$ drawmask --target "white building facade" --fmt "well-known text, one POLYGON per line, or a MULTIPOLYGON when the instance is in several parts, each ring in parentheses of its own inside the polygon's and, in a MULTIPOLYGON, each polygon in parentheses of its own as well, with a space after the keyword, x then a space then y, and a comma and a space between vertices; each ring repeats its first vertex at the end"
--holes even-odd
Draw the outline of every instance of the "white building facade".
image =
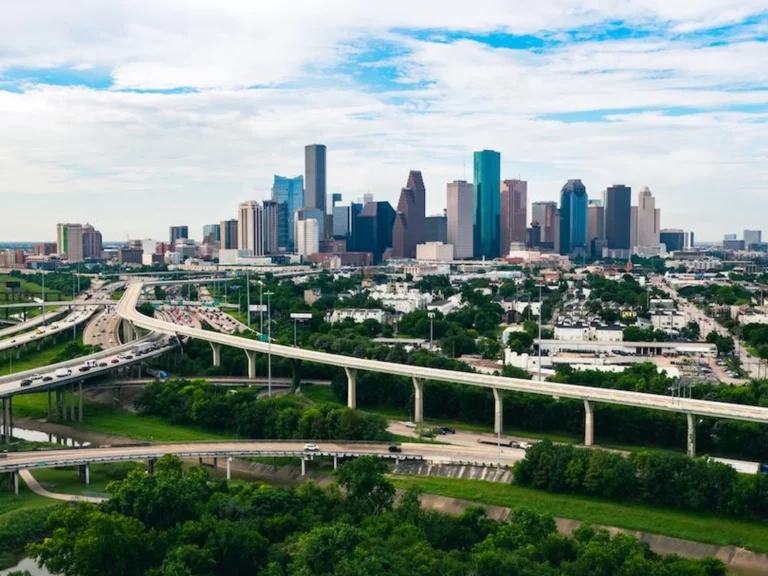
POLYGON ((465 181, 455 181, 447 185, 447 239, 449 244, 454 245, 454 259, 467 259, 473 257, 473 222, 474 208, 473 185, 465 181))

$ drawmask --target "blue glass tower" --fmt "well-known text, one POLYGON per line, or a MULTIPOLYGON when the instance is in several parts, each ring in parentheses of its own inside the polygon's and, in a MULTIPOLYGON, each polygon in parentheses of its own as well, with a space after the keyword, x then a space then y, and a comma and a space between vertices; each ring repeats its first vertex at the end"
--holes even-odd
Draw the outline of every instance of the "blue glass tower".
POLYGON ((501 180, 500 165, 500 153, 492 150, 474 151, 474 218, 473 222, 474 242, 474 258, 494 259, 500 255, 500 184, 501 180))
POLYGON ((289 250, 294 248, 294 215, 296 211, 304 206, 304 180, 303 176, 299 176, 292 178, 288 178, 275 175, 272 190, 272 200, 278 202, 278 243, 279 247, 289 250))
POLYGON ((560 255, 571 255, 575 249, 586 247, 588 208, 588 199, 586 188, 579 179, 567 180, 561 191, 560 214, 560 244, 558 248, 560 255))

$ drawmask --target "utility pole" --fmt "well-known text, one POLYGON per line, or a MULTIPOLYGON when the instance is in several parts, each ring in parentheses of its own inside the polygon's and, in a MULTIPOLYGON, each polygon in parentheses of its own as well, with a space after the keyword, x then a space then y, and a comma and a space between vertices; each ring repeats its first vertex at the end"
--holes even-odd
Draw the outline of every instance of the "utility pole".
POLYGON ((269 291, 266 293, 268 300, 267 308, 268 312, 268 395, 271 399, 272 395, 272 382, 271 359, 271 296, 273 292, 269 291))
POLYGON ((542 380, 542 319, 543 313, 542 290, 542 286, 543 285, 539 284, 539 315, 538 338, 539 342, 538 349, 538 378, 541 383, 542 380))
POLYGON ((435 313, 434 312, 430 312, 429 311, 428 316, 430 320, 430 350, 434 349, 433 348, 433 322, 435 317, 435 313))
POLYGON ((246 271, 247 298, 247 323, 249 330, 251 326, 250 309, 250 288, 249 275, 249 271, 246 271))
POLYGON ((45 314, 46 314, 45 301, 46 303, 45 286, 45 276, 44 271, 41 270, 42 282, 42 308, 43 324, 44 328, 46 325, 45 314))
POLYGON ((260 308, 260 334, 263 334, 263 285, 264 287, 263 281, 259 280, 258 282, 260 290, 260 302, 259 300, 260 308))

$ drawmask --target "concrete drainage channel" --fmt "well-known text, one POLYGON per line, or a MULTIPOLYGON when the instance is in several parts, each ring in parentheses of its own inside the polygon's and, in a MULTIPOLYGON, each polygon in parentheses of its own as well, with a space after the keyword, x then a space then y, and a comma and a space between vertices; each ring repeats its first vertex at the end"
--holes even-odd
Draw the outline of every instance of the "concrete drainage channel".
POLYGON ((512 479, 512 470, 506 467, 500 467, 471 463, 464 464, 460 463, 448 464, 426 461, 401 461, 392 466, 392 473, 396 474, 471 480, 480 480, 503 483, 509 483, 512 479))

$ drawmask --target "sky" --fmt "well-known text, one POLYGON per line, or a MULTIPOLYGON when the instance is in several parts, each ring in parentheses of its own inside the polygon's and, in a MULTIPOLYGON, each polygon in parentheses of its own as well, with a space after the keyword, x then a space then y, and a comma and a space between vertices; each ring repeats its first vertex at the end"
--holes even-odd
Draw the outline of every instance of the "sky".
POLYGON ((447 182, 472 178, 472 151, 493 148, 502 154, 502 177, 527 179, 529 201, 556 200, 566 179, 581 178, 591 199, 612 183, 651 188, 661 212, 661 227, 693 229, 698 239, 718 239, 725 233, 763 227, 768 201, 768 5, 765 0, 393 0, 374 2, 343 0, 227 1, 175 0, 0 0, 0 241, 54 240, 56 222, 91 222, 108 241, 167 237, 169 225, 188 224, 192 238, 201 239, 203 224, 236 217, 238 202, 269 198, 273 175, 303 175, 304 145, 321 142, 328 147, 328 192, 342 192, 345 203, 367 192, 394 205, 411 169, 423 171, 429 215, 443 211, 447 182))

